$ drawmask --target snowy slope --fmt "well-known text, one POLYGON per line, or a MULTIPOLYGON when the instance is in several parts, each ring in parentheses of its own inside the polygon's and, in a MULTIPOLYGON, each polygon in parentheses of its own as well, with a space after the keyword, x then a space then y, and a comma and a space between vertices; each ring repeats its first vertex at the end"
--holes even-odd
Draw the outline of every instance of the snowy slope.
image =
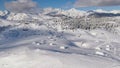
MULTIPOLYGON (((65 20, 63 19, 62 19, 61 15, 65 15, 65 18, 70 16, 70 19, 73 19, 77 17, 78 18, 74 20, 76 20, 82 17, 84 18, 87 12, 81 11, 75 9, 65 10, 48 8, 43 10, 45 11, 43 12, 38 14, 18 13, 12 13, 8 14, 6 19, 2 18, 0 20, 0 68, 120 68, 120 44, 119 39, 120 41, 120 37, 119 31, 120 33, 119 25, 115 27, 112 28, 114 28, 114 32, 110 32, 110 31, 104 29, 98 28, 91 30, 87 30, 79 28, 71 29, 65 29, 61 28, 65 25, 66 26, 61 20, 65 20), (50 16, 49 14, 56 15, 54 16, 50 16)), ((98 10, 96 12, 100 12, 104 13, 103 12, 102 10, 98 10)), ((114 17, 112 18, 119 19, 119 15, 118 17, 114 17)), ((120 23, 115 21, 114 24, 118 24, 120 23)), ((67 25, 67 27, 72 27, 68 25, 67 25)), ((70 21, 68 24, 71 23, 70 21)))

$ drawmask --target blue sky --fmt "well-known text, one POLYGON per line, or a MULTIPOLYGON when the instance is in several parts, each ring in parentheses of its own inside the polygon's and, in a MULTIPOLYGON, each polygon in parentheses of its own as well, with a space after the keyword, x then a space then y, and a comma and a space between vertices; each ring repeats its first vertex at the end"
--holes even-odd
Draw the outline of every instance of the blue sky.
MULTIPOLYGON (((75 0, 32 0, 36 2, 37 2, 39 7, 44 8, 48 7, 59 8, 64 8, 64 5, 65 7, 67 3, 70 2, 75 2, 75 0)), ((5 2, 9 2, 13 0, 0 0, 0 10, 1 10, 5 9, 4 4, 5 2)))
POLYGON ((120 10, 120 6, 106 6, 102 7, 83 7, 78 9, 82 10, 86 10, 84 11, 90 10, 101 9, 110 11, 111 10, 120 10))
MULTIPOLYGON (((73 3, 77 2, 75 1, 77 0, 32 0, 36 2, 37 2, 38 6, 42 8, 50 7, 57 8, 61 8, 65 9, 72 8, 73 7, 73 3)), ((80 7, 77 9, 84 10, 93 10, 98 9, 111 10, 120 10, 120 6, 110 6, 108 7, 80 7)), ((0 0, 0 10, 5 10, 4 3, 7 2, 14 1, 12 0, 0 0)))

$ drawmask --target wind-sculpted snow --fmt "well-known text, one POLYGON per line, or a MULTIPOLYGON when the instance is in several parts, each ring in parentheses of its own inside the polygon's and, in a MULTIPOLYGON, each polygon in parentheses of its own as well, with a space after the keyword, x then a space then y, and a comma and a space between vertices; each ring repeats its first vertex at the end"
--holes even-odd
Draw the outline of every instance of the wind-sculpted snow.
MULTIPOLYGON (((45 13, 41 13, 37 15, 35 14, 28 14, 22 13, 18 14, 13 15, 13 17, 9 16, 12 19, 0 19, 0 24, 1 22, 0 29, 0 68, 82 68, 119 68, 120 66, 120 41, 119 43, 120 38, 120 34, 119 17, 112 18, 110 17, 107 18, 105 17, 98 18, 89 16, 88 17, 84 16, 80 17, 76 17, 71 15, 59 16, 63 13, 52 13, 52 17, 51 14, 52 10, 45 13), (24 14, 26 16, 29 18, 24 18, 24 14), (17 15, 17 19, 16 16, 16 15, 17 15)), ((78 11, 75 11, 75 8, 74 11, 77 14, 78 11)), ((70 13, 73 10, 69 10, 70 13)), ((53 10, 56 11, 60 11, 58 10, 53 10)))

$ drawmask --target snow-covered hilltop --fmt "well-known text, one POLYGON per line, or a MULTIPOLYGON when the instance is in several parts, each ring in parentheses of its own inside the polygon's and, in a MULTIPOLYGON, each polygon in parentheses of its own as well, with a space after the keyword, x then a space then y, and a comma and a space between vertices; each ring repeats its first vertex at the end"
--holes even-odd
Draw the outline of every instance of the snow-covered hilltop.
POLYGON ((78 10, 73 8, 68 10, 56 9, 50 8, 46 8, 36 13, 17 13, 6 11, 0 11, 0 68, 120 68, 120 41, 119 43, 120 37, 120 11, 116 10, 112 11, 105 11, 100 9, 98 10, 84 11, 78 10))
MULTIPOLYGON (((63 15, 73 17, 81 17, 92 14, 97 15, 94 13, 100 13, 103 14, 101 13, 108 14, 114 14, 112 15, 118 14, 119 17, 120 15, 119 16, 120 12, 119 10, 107 11, 100 9, 88 11, 84 11, 73 8, 68 10, 59 9, 49 8, 43 8, 45 9, 41 9, 40 12, 35 13, 36 14, 40 14, 41 16, 41 14, 46 15, 63 15)), ((7 19, 10 20, 19 20, 17 19, 23 20, 20 18, 28 18, 29 16, 27 15, 31 15, 27 12, 25 13, 20 13, 10 12, 6 10, 4 11, 0 11, 0 17, 7 16, 7 19)), ((33 13, 31 13, 31 14, 35 14, 33 13)))

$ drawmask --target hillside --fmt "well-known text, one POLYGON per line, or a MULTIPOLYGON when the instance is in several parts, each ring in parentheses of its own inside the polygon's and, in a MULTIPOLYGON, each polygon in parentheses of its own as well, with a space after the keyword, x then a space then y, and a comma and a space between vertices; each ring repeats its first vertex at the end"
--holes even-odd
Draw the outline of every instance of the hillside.
POLYGON ((120 37, 120 11, 115 10, 113 11, 96 10, 88 11, 81 11, 73 8, 69 10, 55 9, 51 8, 47 8, 35 13, 16 13, 8 11, 0 11, 0 68, 120 68, 120 41, 119 43, 120 37))

